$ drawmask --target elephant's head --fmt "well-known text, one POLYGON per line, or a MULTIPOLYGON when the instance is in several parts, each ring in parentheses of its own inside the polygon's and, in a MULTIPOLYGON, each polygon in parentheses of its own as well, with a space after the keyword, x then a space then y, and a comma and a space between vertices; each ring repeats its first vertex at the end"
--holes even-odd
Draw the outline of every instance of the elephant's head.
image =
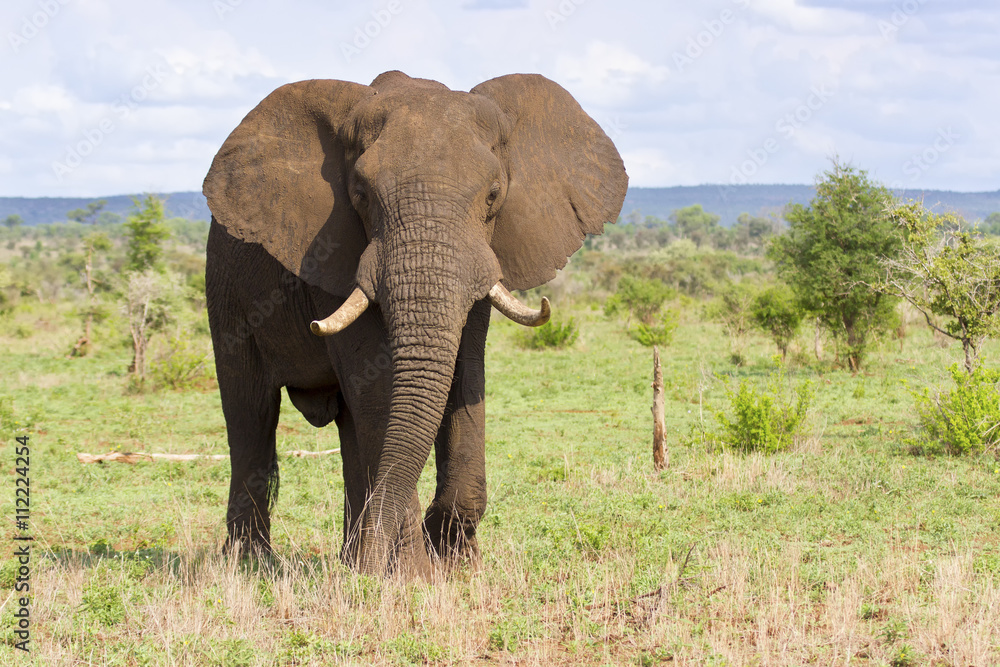
POLYGON ((237 238, 259 244, 304 281, 348 300, 328 319, 313 323, 313 332, 326 335, 346 327, 371 302, 379 305, 390 341, 393 365, 391 411, 372 504, 381 508, 381 519, 367 515, 361 547, 362 570, 383 571, 391 557, 403 511, 412 496, 444 412, 463 326, 473 303, 489 296, 501 311, 523 323, 536 324, 547 319, 547 304, 534 312, 513 299, 507 289, 527 289, 548 282, 590 233, 598 233, 619 214, 628 182, 623 163, 611 140, 563 88, 539 75, 508 75, 482 83, 468 92, 451 91, 439 83, 387 71, 367 86, 334 80, 305 81, 280 87, 252 110, 221 147, 203 188, 215 219, 237 238))

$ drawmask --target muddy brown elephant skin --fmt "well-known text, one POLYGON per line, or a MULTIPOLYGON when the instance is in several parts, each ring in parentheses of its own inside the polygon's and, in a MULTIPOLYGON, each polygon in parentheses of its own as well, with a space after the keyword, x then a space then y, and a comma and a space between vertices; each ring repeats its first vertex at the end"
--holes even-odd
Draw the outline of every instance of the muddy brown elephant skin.
POLYGON ((233 471, 227 513, 228 549, 270 550, 270 509, 278 489, 275 435, 282 386, 303 416, 317 428, 336 421, 341 440, 345 489, 343 559, 367 574, 426 569, 436 555, 452 558, 477 554, 476 528, 486 506, 484 349, 492 305, 519 322, 536 325, 548 318, 547 301, 539 312, 515 301, 507 290, 532 288, 551 280, 587 235, 600 233, 620 212, 628 183, 623 163, 613 143, 564 88, 539 75, 515 74, 486 81, 467 92, 452 91, 439 83, 388 71, 367 85, 331 80, 302 81, 278 88, 249 113, 222 145, 205 180, 204 191, 213 215, 207 251, 206 294, 233 471), (435 498, 422 518, 415 486, 433 446, 436 452, 437 482, 435 498))

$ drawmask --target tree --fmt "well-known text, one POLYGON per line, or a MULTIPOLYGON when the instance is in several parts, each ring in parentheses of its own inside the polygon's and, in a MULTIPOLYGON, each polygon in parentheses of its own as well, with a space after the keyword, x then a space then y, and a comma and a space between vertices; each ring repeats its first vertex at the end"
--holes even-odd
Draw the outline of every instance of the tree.
POLYGON ((97 220, 100 213, 106 204, 106 200, 101 199, 87 204, 85 208, 79 208, 71 210, 67 214, 68 219, 84 224, 94 224, 97 220))
POLYGON ((664 302, 668 298, 673 295, 673 290, 659 280, 638 278, 628 275, 623 275, 619 281, 616 293, 607 299, 604 310, 606 316, 611 317, 620 312, 625 312, 627 329, 633 316, 646 326, 654 324, 664 302))
POLYGON ((90 349, 92 342, 92 329, 95 318, 103 314, 98 305, 93 274, 93 257, 95 251, 106 252, 112 248, 112 244, 106 235, 102 233, 94 233, 87 236, 84 240, 86 254, 82 269, 85 279, 85 283, 88 293, 88 307, 84 314, 84 332, 71 351, 71 356, 86 356, 90 349))
POLYGON ((16 214, 11 214, 5 218, 3 223, 7 228, 12 230, 17 227, 22 225, 24 223, 23 219, 20 215, 16 214))
POLYGON ((149 269, 162 270, 162 252, 161 242, 169 237, 169 231, 165 224, 164 201, 154 194, 148 194, 143 201, 133 199, 136 211, 129 216, 125 225, 128 231, 128 242, 126 271, 135 272, 142 272, 149 269))
POLYGON ((733 241, 736 247, 745 251, 764 249, 768 237, 774 234, 777 229, 777 222, 770 218, 753 216, 745 212, 738 216, 736 224, 732 229, 733 241))
POLYGON ((753 326, 752 308, 756 296, 755 289, 746 283, 731 283, 719 292, 717 301, 710 311, 711 315, 723 324, 723 328, 730 340, 731 363, 741 367, 745 361, 745 353, 749 334, 753 326))
POLYGON ((146 350, 150 333, 155 329, 155 322, 165 320, 165 315, 159 315, 157 306, 166 292, 165 283, 156 276, 163 273, 161 242, 169 236, 169 231, 164 222, 164 201, 154 194, 147 194, 144 200, 134 199, 135 211, 129 216, 125 225, 128 232, 127 258, 125 267, 128 277, 126 296, 127 300, 126 309, 133 345, 133 361, 128 369, 141 381, 145 379, 146 350))
POLYGON ((814 314, 846 352, 849 369, 855 371, 860 369, 867 351, 877 335, 892 325, 894 308, 898 300, 894 296, 871 289, 880 271, 880 258, 897 258, 901 250, 901 238, 887 212, 894 199, 886 187, 871 180, 866 172, 840 163, 835 157, 832 168, 817 183, 817 193, 808 207, 793 203, 785 213, 790 228, 786 234, 772 237, 767 254, 775 262, 779 276, 789 285, 804 308, 814 314))
POLYGON ((781 353, 783 361, 786 357, 788 346, 797 333, 805 314, 790 288, 784 285, 778 285, 767 288, 755 296, 751 309, 752 316, 756 326, 771 336, 781 353))
POLYGON ((892 209, 891 218, 897 225, 902 242, 902 251, 896 256, 880 258, 884 274, 872 285, 876 290, 906 300, 922 313, 931 328, 962 343, 965 360, 965 372, 972 376, 976 368, 982 344, 986 338, 1000 334, 1000 248, 993 242, 987 241, 971 232, 962 219, 952 214, 938 215, 927 211, 918 203, 910 202, 892 209), (948 323, 940 326, 932 315, 948 318, 948 323))
POLYGON ((133 344, 133 359, 128 370, 141 382, 146 378, 146 353, 151 335, 155 332, 160 331, 178 320, 178 314, 183 307, 182 303, 185 290, 175 274, 163 274, 151 269, 141 272, 131 272, 127 274, 127 282, 125 288, 126 303, 123 308, 128 321, 133 344))
POLYGON ((983 223, 979 226, 978 231, 985 235, 994 236, 1000 236, 1000 212, 994 212, 989 215, 983 223))
POLYGON ((700 203, 684 208, 674 210, 670 216, 670 221, 677 236, 691 239, 699 248, 708 241, 710 245, 713 237, 720 233, 725 233, 725 229, 719 226, 720 216, 704 211, 700 203))
POLYGON ((109 226, 123 223, 122 222, 122 216, 116 213, 108 211, 101 212, 96 221, 96 224, 100 226, 109 226))

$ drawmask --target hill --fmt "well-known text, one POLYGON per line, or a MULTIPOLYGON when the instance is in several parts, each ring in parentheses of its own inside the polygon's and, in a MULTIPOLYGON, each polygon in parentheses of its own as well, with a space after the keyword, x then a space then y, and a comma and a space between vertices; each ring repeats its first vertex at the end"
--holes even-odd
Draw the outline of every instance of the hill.
MULTIPOLYGON (((807 204, 815 194, 815 187, 807 185, 703 185, 659 188, 629 188, 622 211, 626 219, 635 211, 638 215, 667 219, 674 210, 700 203, 704 209, 720 216, 722 226, 731 226, 742 212, 758 215, 780 214, 785 205, 791 202, 807 204)), ((951 210, 959 212, 968 220, 984 219, 991 213, 1000 211, 1000 190, 993 192, 971 193, 931 190, 907 190, 900 195, 905 199, 920 199, 937 210, 951 210)), ((20 215, 28 225, 65 221, 67 211, 87 206, 95 198, 34 198, 0 197, 0 220, 12 214, 20 215)), ((208 220, 210 216, 206 201, 200 192, 166 193, 168 217, 208 220)), ((132 195, 101 197, 108 201, 104 210, 125 216, 133 208, 132 195)))
MULTIPOLYGON (((815 187, 807 185, 703 185, 660 188, 629 188, 621 215, 626 218, 635 210, 641 215, 667 219, 673 210, 700 203, 705 210, 719 215, 723 226, 731 226, 742 212, 758 215, 780 214, 785 205, 791 202, 806 205, 815 195, 815 187)), ((932 190, 907 190, 895 193, 902 198, 920 200, 935 211, 956 211, 969 221, 984 219, 991 213, 1000 211, 1000 190, 993 192, 972 193, 932 190)))
MULTIPOLYGON (((67 221, 66 214, 72 210, 85 207, 89 203, 103 198, 108 204, 101 210, 126 216, 133 210, 133 198, 142 195, 117 195, 91 198, 38 198, 0 197, 0 221, 12 214, 20 215, 26 225, 32 225, 67 221)), ((166 217, 208 220, 210 215, 206 200, 200 192, 179 192, 159 195, 166 199, 166 217)))

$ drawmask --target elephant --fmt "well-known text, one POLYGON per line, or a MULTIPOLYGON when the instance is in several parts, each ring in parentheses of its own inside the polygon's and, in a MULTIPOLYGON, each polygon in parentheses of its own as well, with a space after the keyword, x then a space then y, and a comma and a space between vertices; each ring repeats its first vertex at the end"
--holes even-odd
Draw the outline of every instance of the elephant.
POLYGON ((513 74, 491 79, 464 93, 437 82, 390 70, 366 85, 338 80, 309 80, 280 86, 245 116, 217 152, 202 187, 212 214, 207 250, 206 300, 231 461, 225 549, 270 553, 270 514, 279 489, 275 434, 283 386, 293 406, 316 428, 335 422, 339 431, 345 490, 342 561, 363 573, 427 572, 438 557, 449 562, 479 557, 476 529, 486 507, 484 353, 492 306, 519 323, 538 326, 550 317, 548 300, 531 309, 510 294, 549 282, 586 238, 618 218, 628 181, 623 162, 611 139, 564 88, 539 74, 513 74), (436 464, 436 494, 423 516, 416 488, 433 446, 436 464))

